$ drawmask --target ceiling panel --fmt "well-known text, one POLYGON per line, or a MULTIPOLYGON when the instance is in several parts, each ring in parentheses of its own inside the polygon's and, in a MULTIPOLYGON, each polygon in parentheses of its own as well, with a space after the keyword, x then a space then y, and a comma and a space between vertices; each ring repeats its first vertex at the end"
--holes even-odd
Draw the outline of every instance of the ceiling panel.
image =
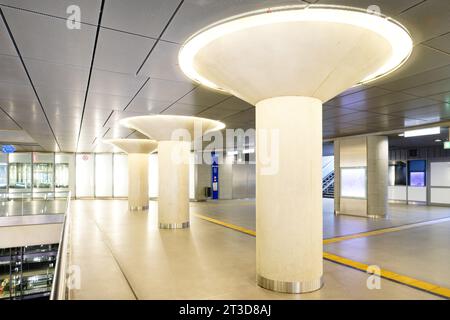
POLYGON ((441 36, 435 38, 424 43, 426 45, 431 47, 445 52, 449 54, 450 54, 450 32, 447 33, 441 36))
MULTIPOLYGON (((118 95, 106 94, 96 93, 90 90, 88 97, 86 108, 86 110, 97 109, 102 109, 110 111, 115 110, 122 110, 129 103, 132 98, 131 96, 122 96, 118 95)), ((124 92, 129 94, 133 88, 130 88, 130 91, 124 92)))
POLYGON ((5 25, 3 21, 4 20, 0 21, 0 54, 4 55, 8 55, 17 56, 17 53, 8 33, 5 25))
POLYGON ((181 81, 192 82, 181 70, 178 64, 178 54, 181 47, 179 44, 172 43, 163 41, 159 41, 155 48, 152 52, 148 59, 143 66, 139 73, 141 75, 149 76, 149 77, 161 79, 177 81, 181 81))
POLYGON ((80 17, 82 22, 97 24, 101 1, 102 0, 30 0, 0 0, 0 5, 7 5, 15 7, 55 16, 63 18, 68 18, 67 9, 70 5, 75 5, 79 6, 81 14, 80 17))
POLYGON ((194 116, 207 108, 208 107, 202 106, 196 106, 188 104, 176 103, 163 112, 162 114, 171 115, 177 115, 194 116))
POLYGON ((5 8, 4 12, 20 51, 23 57, 70 65, 88 67, 90 66, 95 36, 96 28, 85 24, 81 29, 68 29, 65 20, 58 19, 23 11, 5 8))
POLYGON ((414 109, 402 111, 394 114, 397 114, 405 117, 424 120, 436 122, 446 119, 450 118, 450 104, 441 103, 443 104, 414 109))
POLYGON ((216 105, 215 108, 221 108, 229 110, 233 110, 240 111, 248 109, 252 107, 254 107, 253 106, 246 102, 236 97, 233 96, 216 105))
POLYGON ((28 118, 32 120, 35 115, 40 115, 42 112, 40 107, 37 101, 32 101, 16 100, 12 101, 8 100, 4 100, 0 100, 0 105, 4 111, 8 113, 12 117, 15 119, 24 119, 28 118))
POLYGON ((128 32, 157 38, 169 20, 171 16, 180 2, 180 0, 129 0, 125 1, 121 0, 107 0, 105 6, 102 21, 102 26, 120 30, 128 32))
POLYGON ((49 111, 57 110, 58 113, 72 113, 72 110, 82 109, 84 101, 85 91, 58 90, 58 89, 54 87, 42 86, 37 86, 36 89, 38 93, 45 110, 51 110, 49 111))
POLYGON ((42 86, 51 88, 53 90, 86 91, 87 83, 89 73, 89 69, 82 67, 78 67, 46 62, 38 60, 25 59, 25 63, 35 86, 36 87, 42 86))
POLYGON ((216 120, 230 116, 240 111, 238 111, 230 109, 226 109, 222 108, 219 106, 214 106, 214 107, 206 109, 197 115, 200 117, 203 117, 212 119, 216 120))
POLYGON ((417 98, 419 99, 410 100, 398 103, 388 105, 376 108, 370 109, 371 112, 387 114, 398 112, 405 110, 434 105, 438 103, 437 101, 425 98, 417 98))
POLYGON ((6 82, 0 82, 0 96, 2 103, 7 104, 13 104, 16 102, 35 102, 36 98, 35 94, 30 85, 10 83, 6 82))
POLYGON ((429 97, 431 99, 438 100, 444 102, 450 103, 450 91, 449 91, 436 95, 429 97))
POLYGON ((322 114, 323 116, 323 120, 327 120, 329 119, 336 118, 336 117, 352 113, 356 112, 358 112, 352 109, 341 108, 328 106, 323 106, 323 110, 322 114))
POLYGON ((419 43, 444 34, 450 30, 450 1, 442 0, 427 0, 401 14, 397 17, 400 21, 410 32, 415 43, 419 43))
POLYGON ((414 47, 411 57, 409 59, 401 68, 379 80, 370 83, 378 87, 384 88, 383 84, 387 83, 422 73, 428 71, 441 67, 446 66, 450 64, 450 55, 443 53, 431 48, 422 45, 418 45, 414 47))
POLYGON ((155 42, 155 40, 120 32, 114 31, 107 29, 101 29, 99 35, 95 60, 94 64, 95 68, 111 71, 130 74, 134 75, 145 58, 147 54, 155 42))
POLYGON ((92 75, 89 93, 98 93, 108 95, 124 96, 133 97, 140 88, 146 79, 142 77, 136 77, 132 75, 110 72, 102 70, 94 69, 92 75))
POLYGON ((419 3, 424 0, 320 0, 318 1, 311 1, 320 4, 329 4, 349 6, 361 8, 365 9, 371 6, 378 6, 381 13, 390 16, 395 16, 407 9, 419 3))
POLYGON ((415 87, 429 83, 449 78, 450 74, 450 65, 445 65, 447 66, 440 67, 424 72, 395 81, 380 84, 379 86, 389 90, 400 91, 415 87))
POLYGON ((439 94, 446 92, 450 89, 450 78, 434 82, 424 85, 412 88, 404 91, 404 92, 412 94, 423 97, 436 95, 439 94))
POLYGON ((181 98, 195 88, 196 86, 190 83, 186 82, 171 81, 158 79, 150 79, 139 94, 138 97, 146 98, 151 100, 164 101, 174 102, 181 98))
POLYGON ((22 64, 19 58, 14 56, 0 55, 0 82, 6 82, 22 84, 26 85, 30 83, 27 77, 22 64))
POLYGON ((398 92, 393 92, 393 93, 358 102, 346 105, 345 108, 349 109, 360 110, 368 110, 374 108, 385 106, 397 103, 416 99, 417 97, 404 93, 398 92))
POLYGON ((160 101, 143 98, 135 98, 130 104, 126 110, 126 111, 133 112, 140 112, 156 114, 159 113, 165 109, 170 105, 170 103, 166 101, 160 101))
POLYGON ((243 1, 227 0, 185 0, 181 8, 164 34, 162 38, 171 41, 181 44, 190 36, 194 33, 210 24, 222 19, 238 14, 246 12, 278 5, 306 3, 300 0, 247 0, 243 1))
POLYGON ((208 107, 219 103, 225 99, 229 97, 229 95, 225 95, 209 89, 202 87, 198 87, 192 91, 182 98, 179 102, 184 104, 188 104, 208 107))
POLYGON ((20 127, 16 125, 16 123, 6 114, 1 109, 0 111, 0 130, 20 130, 20 127))
POLYGON ((325 105, 328 106, 343 106, 364 100, 379 96, 385 95, 390 93, 390 91, 375 87, 365 89, 357 92, 339 96, 333 99, 326 102, 325 105))

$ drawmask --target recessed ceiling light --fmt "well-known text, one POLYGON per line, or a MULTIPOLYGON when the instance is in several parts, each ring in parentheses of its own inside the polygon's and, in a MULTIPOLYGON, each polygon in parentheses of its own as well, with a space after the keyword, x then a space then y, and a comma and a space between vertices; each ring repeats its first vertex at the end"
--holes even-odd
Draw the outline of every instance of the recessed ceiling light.
POLYGON ((441 139, 437 139, 436 138, 435 142, 439 143, 443 141, 441 139))
POLYGON ((433 135, 440 134, 441 130, 440 129, 442 128, 438 127, 433 127, 431 128, 418 129, 416 130, 405 131, 404 136, 405 138, 421 136, 433 135))
POLYGON ((221 91, 226 91, 202 75, 196 67, 194 61, 200 50, 214 41, 226 35, 251 28, 285 22, 330 22, 351 25, 367 29, 376 33, 390 43, 392 51, 389 59, 373 73, 364 78, 359 84, 370 82, 394 71, 400 67, 410 57, 413 47, 413 42, 407 30, 401 24, 390 18, 380 14, 370 14, 365 10, 357 8, 331 5, 292 5, 254 11, 235 16, 215 23, 201 30, 189 38, 181 48, 178 59, 180 68, 189 78, 206 86, 221 91))

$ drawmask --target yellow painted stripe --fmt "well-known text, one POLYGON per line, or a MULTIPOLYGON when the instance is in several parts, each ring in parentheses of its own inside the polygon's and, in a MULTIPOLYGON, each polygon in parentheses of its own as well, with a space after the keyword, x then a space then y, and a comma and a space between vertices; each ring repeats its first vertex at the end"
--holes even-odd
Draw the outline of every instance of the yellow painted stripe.
POLYGON ((443 218, 429 221, 414 223, 400 226, 381 229, 351 235, 332 238, 324 239, 324 244, 329 244, 348 240, 378 235, 387 233, 396 232, 413 228, 415 228, 450 221, 450 218, 443 218))
MULTIPOLYGON (((450 297, 450 289, 443 287, 430 283, 416 279, 387 270, 381 269, 381 277, 389 280, 409 286, 430 293, 449 299, 450 297)), ((367 272, 369 265, 338 256, 330 253, 324 252, 323 255, 324 259, 331 261, 360 270, 364 272, 367 272)))
POLYGON ((229 223, 225 222, 212 218, 202 215, 193 213, 193 215, 199 218, 216 224, 235 230, 252 236, 256 236, 256 232, 252 230, 248 229, 229 223))
MULTIPOLYGON (((382 269, 381 272, 381 277, 395 282, 399 283, 449 299, 450 297, 450 289, 406 276, 398 274, 394 272, 382 269)), ((329 253, 323 251, 323 258, 330 261, 334 262, 365 272, 367 272, 369 265, 346 258, 329 253)), ((336 240, 330 243, 364 237, 407 229, 402 227, 394 227, 354 235, 329 239, 323 240, 325 245, 327 241, 336 240)), ((193 215, 201 219, 229 228, 252 236, 256 236, 256 232, 239 226, 202 215, 193 213, 193 215)), ((443 221, 440 220, 450 220, 449 218, 408 225, 403 227, 413 228, 413 227, 431 224, 431 222, 438 223, 443 221)))

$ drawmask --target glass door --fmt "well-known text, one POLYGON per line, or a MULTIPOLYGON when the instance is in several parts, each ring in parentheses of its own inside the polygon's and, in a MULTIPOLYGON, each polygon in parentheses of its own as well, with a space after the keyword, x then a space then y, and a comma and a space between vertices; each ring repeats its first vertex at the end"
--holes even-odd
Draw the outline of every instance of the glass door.
POLYGON ((41 153, 33 152, 33 198, 46 198, 50 196, 53 197, 54 195, 54 153, 41 153))
POLYGON ((14 153, 10 154, 9 163, 9 192, 12 194, 16 193, 18 196, 11 196, 20 198, 22 197, 26 198, 31 196, 32 178, 31 153, 14 153))
POLYGON ((7 186, 8 176, 8 163, 7 154, 0 154, 0 193, 7 193, 7 189, 8 185, 7 186))
POLYGON ((55 155, 55 192, 57 197, 66 197, 67 192, 71 191, 74 196, 76 191, 74 190, 75 184, 75 163, 73 154, 65 154, 61 153, 55 155))

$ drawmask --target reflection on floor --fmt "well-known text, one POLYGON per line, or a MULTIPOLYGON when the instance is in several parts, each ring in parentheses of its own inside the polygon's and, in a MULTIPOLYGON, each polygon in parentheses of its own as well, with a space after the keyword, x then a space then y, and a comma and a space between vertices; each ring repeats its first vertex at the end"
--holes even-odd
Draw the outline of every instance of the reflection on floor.
MULTIPOLYGON (((193 217, 191 228, 186 230, 158 230, 157 225, 157 203, 152 201, 149 212, 126 212, 127 202, 119 200, 72 201, 72 264, 79 266, 81 271, 81 288, 71 292, 71 299, 438 299, 438 297, 388 280, 382 280, 381 290, 369 290, 366 285, 368 274, 324 260, 325 284, 323 290, 301 295, 280 294, 262 289, 255 284, 255 238, 245 234, 193 217)), ((325 250, 382 267, 389 266, 392 271, 445 285, 449 280, 442 270, 449 270, 450 264, 448 242, 450 223, 443 223, 366 238, 350 240, 326 246, 325 250), (415 244, 419 250, 411 252, 415 244), (432 246, 437 246, 435 250, 430 250, 432 246), (422 266, 427 261, 427 268, 422 266)), ((396 225, 450 216, 450 210, 445 208, 390 206, 391 219, 379 220, 369 220, 353 217, 335 217, 331 214, 332 202, 324 200, 324 224, 325 236, 329 237, 366 231, 396 225)), ((193 213, 208 214, 218 219, 250 228, 255 224, 254 200, 237 200, 190 204, 193 213)))

